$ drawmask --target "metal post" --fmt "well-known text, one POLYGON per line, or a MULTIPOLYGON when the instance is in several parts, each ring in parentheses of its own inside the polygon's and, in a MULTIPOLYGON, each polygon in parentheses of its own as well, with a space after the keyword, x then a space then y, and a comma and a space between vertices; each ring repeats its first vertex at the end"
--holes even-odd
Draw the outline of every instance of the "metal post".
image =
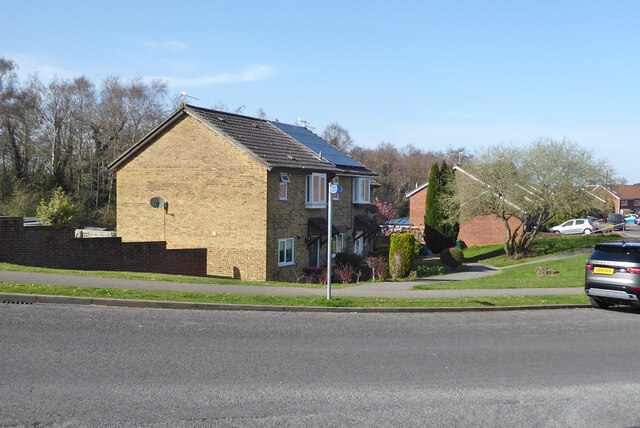
POLYGON ((332 200, 333 198, 331 193, 327 191, 328 203, 328 212, 327 219, 328 217, 327 234, 328 235, 327 240, 327 289, 327 299, 331 301, 331 272, 332 250, 332 200))

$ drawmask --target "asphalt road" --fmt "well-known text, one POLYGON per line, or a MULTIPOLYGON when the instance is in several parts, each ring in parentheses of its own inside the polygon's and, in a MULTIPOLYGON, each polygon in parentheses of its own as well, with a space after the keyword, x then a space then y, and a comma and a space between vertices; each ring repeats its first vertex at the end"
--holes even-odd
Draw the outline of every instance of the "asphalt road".
POLYGON ((207 426, 625 426, 639 425, 640 312, 586 309, 487 313, 387 314, 340 314, 189 311, 45 305, 5 305, 0 305, 0 426, 152 426, 156 427, 207 426))

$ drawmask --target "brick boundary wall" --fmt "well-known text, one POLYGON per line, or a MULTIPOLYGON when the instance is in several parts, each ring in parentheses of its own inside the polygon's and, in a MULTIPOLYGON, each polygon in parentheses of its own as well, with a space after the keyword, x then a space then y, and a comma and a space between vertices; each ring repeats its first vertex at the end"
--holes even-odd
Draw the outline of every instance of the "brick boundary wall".
POLYGON ((0 217, 0 261, 29 266, 64 269, 147 272, 157 273, 202 276, 206 276, 207 264, 207 249, 166 249, 166 242, 122 242, 120 237, 104 238, 75 238, 75 229, 67 227, 46 227, 36 226, 24 227, 22 217, 0 217))

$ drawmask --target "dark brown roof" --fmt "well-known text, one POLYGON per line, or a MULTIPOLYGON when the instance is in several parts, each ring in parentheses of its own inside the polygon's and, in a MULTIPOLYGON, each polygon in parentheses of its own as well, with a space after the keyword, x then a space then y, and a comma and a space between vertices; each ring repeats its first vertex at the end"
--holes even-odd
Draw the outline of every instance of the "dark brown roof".
POLYGON ((340 171, 335 166, 326 160, 321 159, 312 151, 265 120, 192 106, 186 105, 187 112, 192 114, 236 143, 242 146, 265 162, 268 166, 279 169, 293 169, 323 171, 340 171))

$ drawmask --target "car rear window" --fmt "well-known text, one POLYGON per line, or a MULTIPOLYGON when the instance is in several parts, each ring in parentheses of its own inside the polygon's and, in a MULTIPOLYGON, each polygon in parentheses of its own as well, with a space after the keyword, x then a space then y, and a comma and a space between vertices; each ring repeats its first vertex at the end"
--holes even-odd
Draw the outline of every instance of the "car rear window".
POLYGON ((640 263, 640 248, 636 247, 604 247, 596 246, 595 250, 589 259, 593 259, 605 261, 612 261, 625 262, 640 263))

